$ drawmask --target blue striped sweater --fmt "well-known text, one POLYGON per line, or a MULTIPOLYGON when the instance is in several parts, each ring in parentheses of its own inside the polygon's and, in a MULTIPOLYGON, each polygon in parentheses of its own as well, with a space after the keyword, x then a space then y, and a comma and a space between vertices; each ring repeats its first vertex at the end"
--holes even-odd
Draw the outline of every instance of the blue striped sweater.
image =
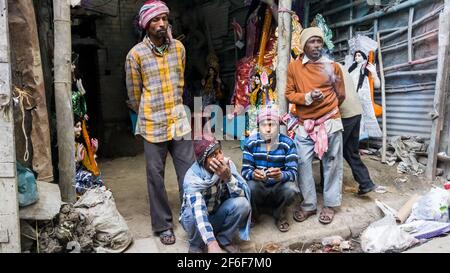
MULTIPOLYGON (((282 178, 280 182, 296 181, 297 179, 298 157, 296 147, 292 139, 285 135, 279 133, 278 142, 267 152, 266 141, 261 138, 259 133, 257 133, 252 135, 245 141, 243 155, 243 161, 241 175, 248 181, 254 179, 253 174, 255 169, 280 168, 282 172, 282 178)), ((268 178, 265 182, 267 186, 272 186, 278 182, 272 178, 268 178)))

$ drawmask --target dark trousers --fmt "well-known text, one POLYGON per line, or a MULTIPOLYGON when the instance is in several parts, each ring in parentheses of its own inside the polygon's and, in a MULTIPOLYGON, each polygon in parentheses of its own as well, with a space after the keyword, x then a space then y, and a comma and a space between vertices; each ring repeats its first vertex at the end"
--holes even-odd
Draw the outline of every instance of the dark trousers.
POLYGON ((297 185, 293 182, 278 183, 273 186, 265 186, 264 182, 256 181, 249 181, 247 182, 251 192, 251 199, 252 213, 257 217, 260 213, 260 209, 263 207, 271 209, 273 217, 277 220, 283 216, 284 210, 287 207, 292 204, 296 196, 299 192, 297 185))
POLYGON ((170 152, 176 172, 178 182, 180 198, 182 197, 183 191, 183 183, 186 172, 191 167, 194 162, 194 154, 192 141, 185 140, 175 141, 175 140, 159 143, 151 143, 144 140, 144 146, 146 162, 147 178, 148 191, 152 228, 154 232, 159 232, 173 228, 172 219, 172 215, 164 182, 164 177, 165 165, 168 152, 170 152))
MULTIPOLYGON (((365 165, 360 158, 359 149, 360 124, 361 120, 361 115, 359 115, 349 118, 342 118, 343 128, 344 126, 343 139, 343 156, 351 168, 354 179, 359 184, 359 188, 362 190, 370 188, 374 186, 374 184, 370 177, 369 171, 365 165)), ((320 166, 321 173, 321 177, 323 177, 322 164, 320 166)), ((321 178, 321 183, 323 186, 323 178, 321 178)))

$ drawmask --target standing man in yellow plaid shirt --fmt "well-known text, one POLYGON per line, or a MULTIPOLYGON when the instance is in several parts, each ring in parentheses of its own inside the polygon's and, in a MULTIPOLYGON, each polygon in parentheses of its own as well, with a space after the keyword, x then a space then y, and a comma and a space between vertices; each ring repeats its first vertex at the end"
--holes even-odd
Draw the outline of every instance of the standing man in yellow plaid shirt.
POLYGON ((176 243, 173 231, 172 215, 164 183, 164 173, 167 154, 170 151, 177 174, 180 196, 185 174, 194 161, 194 154, 191 140, 183 140, 184 135, 190 139, 191 129, 183 103, 182 96, 184 85, 185 49, 181 42, 172 38, 168 21, 169 10, 163 1, 155 0, 149 0, 141 7, 139 25, 148 32, 143 41, 132 48, 127 57, 125 66, 127 87, 130 107, 139 115, 136 127, 136 135, 141 135, 144 139, 144 144, 147 172, 147 179, 152 225, 153 231, 159 234, 161 242, 167 245, 176 243))

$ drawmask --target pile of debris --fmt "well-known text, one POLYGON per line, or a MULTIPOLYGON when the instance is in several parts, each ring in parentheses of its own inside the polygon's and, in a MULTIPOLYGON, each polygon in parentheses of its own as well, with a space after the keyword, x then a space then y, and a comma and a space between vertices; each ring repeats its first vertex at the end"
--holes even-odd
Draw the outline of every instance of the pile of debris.
POLYGON ((347 241, 345 240, 340 236, 333 236, 329 237, 323 238, 321 243, 316 243, 312 245, 305 250, 305 253, 343 253, 348 252, 353 249, 353 247, 351 241, 347 241))
POLYGON ((78 253, 90 253, 94 252, 94 240, 96 233, 95 227, 87 221, 87 218, 82 214, 76 211, 72 205, 66 204, 61 207, 60 213, 56 216, 54 220, 49 223, 47 223, 40 233, 38 247, 38 251, 44 253, 59 253, 63 252, 78 253))
POLYGON ((340 236, 331 236, 325 238, 320 242, 313 243, 308 247, 304 250, 304 245, 301 247, 284 247, 278 244, 274 243, 269 243, 265 245, 262 249, 262 253, 347 253, 353 250, 353 246, 351 242, 345 240, 340 236))
POLYGON ((62 204, 60 211, 52 220, 41 221, 37 220, 29 220, 21 222, 22 247, 23 252, 53 253, 93 253, 106 252, 115 253, 125 251, 132 242, 132 235, 125 221, 116 208, 112 193, 104 187, 89 189, 74 205, 68 204, 62 204))
POLYGON ((444 189, 436 187, 431 189, 428 193, 422 196, 414 195, 397 211, 386 204, 377 200, 375 202, 385 215, 383 218, 371 224, 361 235, 361 244, 363 252, 401 252, 413 246, 435 237, 448 234, 450 231, 450 219, 449 215, 450 195, 448 188, 444 189))

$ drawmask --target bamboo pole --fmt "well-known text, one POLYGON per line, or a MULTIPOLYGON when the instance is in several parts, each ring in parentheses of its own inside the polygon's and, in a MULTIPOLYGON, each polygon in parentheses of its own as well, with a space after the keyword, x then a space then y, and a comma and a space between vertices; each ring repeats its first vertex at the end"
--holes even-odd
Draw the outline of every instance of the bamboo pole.
MULTIPOLYGON (((358 6, 361 4, 366 2, 366 0, 360 0, 356 1, 350 1, 350 3, 349 4, 343 5, 337 8, 327 11, 323 13, 323 16, 328 16, 339 12, 348 9, 354 9, 352 8, 358 6)), ((350 20, 351 22, 351 19, 350 20)))
POLYGON ((450 0, 445 0, 444 11, 439 18, 439 37, 438 64, 436 82, 436 88, 433 106, 432 121, 432 125, 430 141, 428 152, 428 156, 427 167, 425 173, 426 177, 432 180, 434 180, 436 176, 437 160, 437 155, 439 151, 440 145, 441 132, 443 128, 445 108, 447 102, 447 98, 449 78, 449 65, 450 61, 449 50, 450 37, 449 39, 450 26, 450 22, 449 18, 450 14, 450 0))
MULTIPOLYGON (((288 65, 290 61, 291 43, 291 35, 292 37, 291 28, 292 20, 291 16, 290 11, 292 7, 292 0, 280 0, 279 3, 278 26, 278 47, 277 51, 278 55, 278 62, 276 70, 276 86, 278 101, 279 103, 280 113, 283 114, 287 112, 287 101, 285 95, 285 91, 287 83, 287 71, 288 65)), ((286 133, 286 129, 283 125, 280 129, 280 133, 286 133)))
POLYGON ((402 71, 386 74, 388 75, 385 75, 386 78, 391 77, 404 76, 421 75, 436 74, 438 70, 436 69, 431 69, 427 70, 423 70, 407 71, 402 71))
POLYGON ((386 116, 386 101, 385 82, 385 78, 383 66, 383 62, 381 50, 381 42, 380 35, 378 32, 377 36, 378 50, 378 54, 380 70, 381 91, 382 97, 382 127, 383 129, 382 134, 383 132, 382 141, 382 158, 381 160, 384 164, 386 161, 387 139, 387 135, 386 116))
POLYGON ((0 0, 0 97, 0 192, 0 253, 21 253, 20 230, 19 217, 18 190, 16 172, 15 138, 14 133, 14 119, 12 110, 11 77, 10 45, 9 38, 8 11, 8 0, 0 0))
POLYGON ((303 27, 306 28, 309 26, 310 9, 310 4, 309 2, 311 1, 305 1, 304 4, 304 14, 303 23, 303 27))
POLYGON ((412 31, 412 27, 414 15, 414 7, 411 7, 409 10, 408 30, 408 39, 407 37, 408 45, 408 61, 411 62, 412 62, 413 58, 413 46, 412 31))
POLYGON ((431 56, 429 57, 416 60, 406 63, 395 65, 388 67, 384 68, 384 72, 390 71, 391 70, 395 70, 403 68, 412 66, 429 62, 437 60, 438 56, 437 55, 435 56, 431 56))
MULTIPOLYGON (((414 45, 418 43, 428 39, 434 36, 437 36, 439 31, 439 29, 435 29, 430 31, 429 31, 412 38, 412 44, 414 45)), ((404 41, 399 42, 382 48, 382 52, 387 52, 400 49, 401 48, 408 46, 408 40, 404 40, 404 41)))
MULTIPOLYGON (((353 20, 353 4, 354 4, 353 0, 350 0, 349 6, 350 5, 352 5, 348 8, 350 8, 349 15, 349 19, 350 21, 353 20)), ((349 40, 353 38, 353 25, 350 25, 349 30, 349 40)))
POLYGON ((71 98, 71 88, 72 84, 71 79, 71 32, 70 9, 70 0, 53 0, 54 14, 54 38, 55 42, 54 55, 55 98, 56 109, 57 127, 58 150, 59 156, 59 183, 61 190, 62 200, 66 202, 74 202, 76 199, 74 184, 75 178, 75 148, 74 131, 73 127, 74 123, 71 98))
POLYGON ((425 0, 410 0, 400 4, 392 6, 386 10, 381 10, 374 12, 370 14, 350 21, 346 21, 337 23, 330 25, 330 28, 337 28, 359 23, 366 21, 373 20, 386 15, 399 11, 403 9, 408 8, 424 1, 425 0))
MULTIPOLYGON (((431 19, 442 11, 443 7, 442 6, 438 8, 425 15, 421 18, 416 21, 412 24, 412 27, 414 27, 427 21, 431 19)), ((408 30, 408 26, 400 28, 396 31, 395 31, 388 35, 382 37, 381 40, 382 41, 389 40, 389 39, 397 37, 404 32, 408 30)))

